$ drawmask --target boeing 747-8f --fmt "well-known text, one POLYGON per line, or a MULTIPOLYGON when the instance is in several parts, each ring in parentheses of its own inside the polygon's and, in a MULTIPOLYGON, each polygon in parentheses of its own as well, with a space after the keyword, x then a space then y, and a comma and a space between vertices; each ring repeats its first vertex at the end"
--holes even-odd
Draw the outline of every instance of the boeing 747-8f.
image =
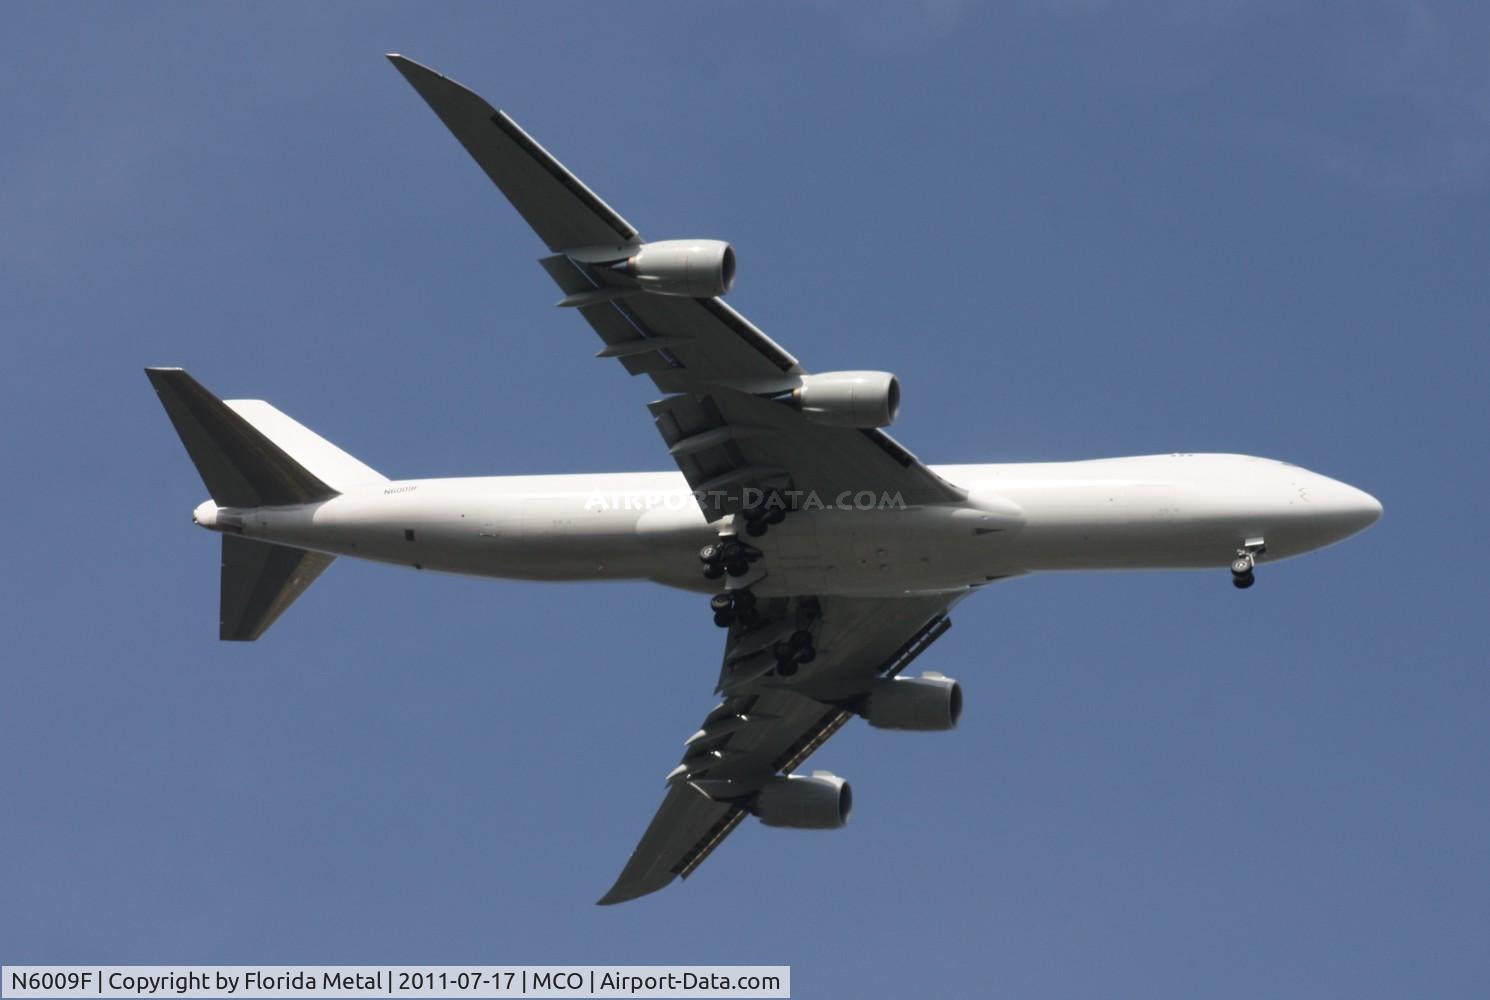
POLYGON ((262 401, 221 401, 179 368, 150 368, 147 373, 211 496, 193 512, 196 524, 222 534, 221 639, 255 640, 338 555, 476 576, 539 580, 643 579, 709 594, 713 620, 726 634, 715 705, 688 739, 661 806, 603 903, 627 901, 689 875, 748 814, 773 827, 836 828, 850 815, 851 787, 832 773, 798 771, 820 746, 855 715, 882 729, 946 730, 958 723, 962 697, 958 682, 937 672, 908 677, 904 669, 949 627, 949 609, 993 581, 1047 570, 1226 567, 1238 589, 1254 585, 1254 567, 1339 542, 1375 522, 1382 507, 1357 488, 1284 462, 1236 454, 1177 454, 1043 464, 926 466, 884 431, 900 407, 900 384, 889 372, 849 371, 814 374, 722 300, 732 285, 736 255, 723 241, 694 239, 649 242, 507 116, 464 87, 400 55, 388 57, 552 251, 540 263, 603 344, 598 355, 652 380, 661 396, 648 409, 677 472, 391 481, 262 401))

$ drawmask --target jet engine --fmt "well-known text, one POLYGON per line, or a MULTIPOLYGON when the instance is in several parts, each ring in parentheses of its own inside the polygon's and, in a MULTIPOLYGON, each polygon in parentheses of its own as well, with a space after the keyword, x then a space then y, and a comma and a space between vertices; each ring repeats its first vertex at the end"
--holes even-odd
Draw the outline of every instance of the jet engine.
POLYGON ((810 776, 796 775, 781 775, 771 778, 760 790, 754 802, 754 811, 764 825, 805 829, 836 829, 845 825, 852 808, 851 786, 844 779, 825 771, 814 771, 810 776))
POLYGON ((900 388, 898 380, 892 373, 871 371, 845 371, 803 376, 800 386, 793 391, 791 399, 809 420, 826 425, 859 428, 877 428, 891 425, 897 417, 900 403, 900 388))
POLYGON ((861 715, 875 728, 920 731, 945 731, 955 727, 960 717, 962 706, 962 694, 960 686, 956 681, 938 673, 929 672, 918 678, 882 678, 874 683, 864 701, 861 715))
POLYGON ((706 298, 725 295, 732 287, 736 266, 735 253, 728 243, 712 240, 670 240, 643 244, 636 253, 625 261, 623 271, 635 278, 640 287, 651 293, 696 298, 706 298))

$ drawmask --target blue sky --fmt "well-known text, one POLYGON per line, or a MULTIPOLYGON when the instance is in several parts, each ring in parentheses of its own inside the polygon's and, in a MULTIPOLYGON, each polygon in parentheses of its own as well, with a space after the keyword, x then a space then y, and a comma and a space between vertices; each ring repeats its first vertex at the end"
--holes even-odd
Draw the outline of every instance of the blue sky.
POLYGON ((11 6, 0 82, 0 272, 6 363, 0 370, 8 538, 0 696, 0 962, 790 963, 797 995, 1372 997, 1479 995, 1490 973, 1490 739, 1484 555, 1490 414, 1490 16, 1475 4, 1065 3, 987 5, 11 6), (449 73, 507 110, 650 238, 709 235, 734 242, 741 266, 731 302, 813 369, 888 368, 906 387, 898 437, 929 462, 1059 459, 1175 451, 1237 451, 1283 458, 1363 487, 1385 503, 1384 521, 1347 545, 1270 567, 1242 594, 1219 572, 1053 575, 1020 580, 966 602, 924 665, 961 678, 969 703, 959 731, 931 737, 849 727, 813 760, 855 781, 855 819, 835 835, 742 828, 689 882, 622 908, 595 908, 652 813, 682 742, 710 706, 720 640, 697 597, 642 585, 544 586, 459 579, 341 561, 256 645, 216 642, 218 542, 188 524, 203 492, 139 368, 180 363, 223 396, 266 398, 392 477, 667 468, 644 408, 651 390, 606 362, 534 261, 543 249, 390 65, 397 50, 449 73))

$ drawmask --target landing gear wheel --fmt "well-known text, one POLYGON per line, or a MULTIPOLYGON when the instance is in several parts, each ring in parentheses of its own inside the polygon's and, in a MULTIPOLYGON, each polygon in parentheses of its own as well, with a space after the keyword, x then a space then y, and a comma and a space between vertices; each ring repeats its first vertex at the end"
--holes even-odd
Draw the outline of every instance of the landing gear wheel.
POLYGON ((727 591, 714 595, 709 601, 716 625, 726 627, 737 622, 747 628, 759 624, 762 619, 756 608, 756 597, 751 591, 742 589, 735 591, 727 591))
POLYGON ((722 578, 725 574, 725 568, 716 562, 705 566, 703 570, 704 579, 715 580, 722 578))
POLYGON ((766 534, 768 527, 766 519, 762 518, 747 523, 745 530, 747 534, 752 537, 760 537, 766 534))
POLYGON ((777 661, 778 672, 782 669, 782 664, 791 664, 793 673, 797 664, 805 664, 813 661, 817 654, 810 642, 810 636, 807 644, 799 644, 791 640, 775 642, 772 647, 772 654, 777 661))
POLYGON ((790 677, 794 675, 798 672, 798 666, 795 661, 786 660, 777 662, 776 672, 783 677, 790 677))
POLYGON ((800 649, 812 646, 812 636, 810 632, 805 630, 798 630, 792 634, 788 641, 791 649, 800 649))
POLYGON ((1255 584, 1254 570, 1259 556, 1266 552, 1265 538, 1259 536, 1245 538, 1241 546, 1235 550, 1235 557, 1230 564, 1234 586, 1238 589, 1247 589, 1255 584))
POLYGON ((699 552, 699 557, 700 561, 706 564, 717 562, 721 557, 721 546, 717 544, 709 544, 702 547, 699 552))
POLYGON ((1255 582, 1254 570, 1255 560, 1251 553, 1243 551, 1230 563, 1230 568, 1233 575, 1233 585, 1239 589, 1246 589, 1252 586, 1255 582))
POLYGON ((733 561, 726 563, 724 568, 726 573, 733 578, 738 578, 746 576, 749 572, 749 564, 743 560, 733 561))

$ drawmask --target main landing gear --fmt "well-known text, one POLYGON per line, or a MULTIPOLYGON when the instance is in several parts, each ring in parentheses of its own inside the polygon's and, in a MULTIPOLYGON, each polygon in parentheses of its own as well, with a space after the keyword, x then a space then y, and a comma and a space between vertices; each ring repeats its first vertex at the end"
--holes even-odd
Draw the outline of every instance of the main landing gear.
MULTIPOLYGON (((794 676, 801 666, 812 662, 817 658, 812 628, 815 618, 815 609, 808 609, 805 613, 799 612, 796 618, 797 628, 769 645, 769 652, 776 662, 772 672, 781 677, 788 678, 794 676)), ((737 624, 748 630, 771 625, 758 610, 755 596, 750 590, 740 589, 715 595, 710 602, 715 624, 723 628, 731 628, 737 624)), ((774 627, 782 628, 780 622, 774 627)))
MULTIPOLYGON (((776 664, 771 671, 784 679, 796 675, 801 665, 812 662, 816 657, 812 628, 820 613, 815 600, 800 604, 790 620, 773 624, 763 616, 749 585, 758 581, 758 577, 749 580, 755 563, 764 558, 761 550, 739 538, 735 532, 743 525, 744 532, 752 537, 764 535, 770 525, 781 523, 787 514, 778 494, 753 511, 736 514, 732 530, 728 529, 716 542, 704 546, 699 553, 705 579, 713 581, 729 576, 730 580, 725 590, 711 598, 710 605, 715 625, 727 629, 737 626, 750 632, 771 625, 779 637, 767 647, 776 664)), ((759 640, 769 641, 773 635, 762 633, 759 640)))
POLYGON ((722 628, 728 628, 738 622, 744 626, 749 627, 759 623, 761 619, 757 609, 755 596, 750 590, 742 589, 722 593, 714 596, 710 601, 715 624, 722 628))
POLYGON ((780 524, 785 518, 787 512, 784 498, 778 493, 773 492, 767 496, 764 502, 758 507, 742 512, 741 516, 745 519, 744 529, 747 535, 757 538, 765 535, 770 526, 780 524))
POLYGON ((804 629, 797 629, 789 638, 777 641, 772 647, 772 653, 776 660, 776 673, 783 677, 790 677, 796 674, 800 665, 812 662, 817 656, 811 632, 804 629))
POLYGON ((722 532, 718 541, 704 546, 699 553, 704 577, 709 580, 718 580, 725 576, 736 579, 749 575, 752 563, 762 559, 762 551, 737 536, 739 531, 752 538, 759 538, 765 535, 770 526, 782 523, 788 513, 787 498, 779 491, 774 489, 765 493, 761 501, 733 515, 729 527, 722 532))
POLYGON ((1230 564, 1234 586, 1239 589, 1249 589, 1255 582, 1254 568, 1258 557, 1266 551, 1264 540, 1260 538, 1248 538, 1237 551, 1236 557, 1230 564))
POLYGON ((750 564, 763 557, 760 550, 732 536, 722 536, 719 542, 706 545, 700 550, 699 557, 703 565, 703 574, 706 579, 717 580, 727 575, 733 578, 745 577, 750 571, 750 564))

